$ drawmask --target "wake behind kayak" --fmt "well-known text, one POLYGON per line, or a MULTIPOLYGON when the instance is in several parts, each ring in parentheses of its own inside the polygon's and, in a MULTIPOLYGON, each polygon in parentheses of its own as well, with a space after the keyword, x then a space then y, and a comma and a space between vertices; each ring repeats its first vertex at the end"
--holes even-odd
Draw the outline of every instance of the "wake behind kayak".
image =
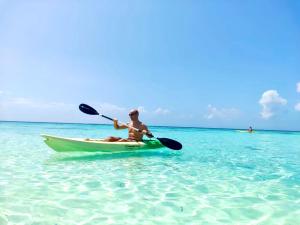
POLYGON ((44 141, 49 147, 58 152, 111 152, 130 151, 143 150, 147 150, 156 149, 164 146, 157 140, 145 140, 141 142, 107 142, 102 139, 94 139, 74 138, 70 138, 60 137, 49 135, 43 134, 40 136, 44 137, 44 141))

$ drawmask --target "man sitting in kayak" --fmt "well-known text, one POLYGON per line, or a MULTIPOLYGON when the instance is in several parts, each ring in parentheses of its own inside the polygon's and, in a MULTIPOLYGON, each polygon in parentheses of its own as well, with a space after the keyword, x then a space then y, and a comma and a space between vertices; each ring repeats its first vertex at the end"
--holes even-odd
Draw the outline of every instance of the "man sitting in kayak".
POLYGON ((248 128, 248 132, 251 133, 253 132, 253 128, 251 126, 248 128))
POLYGON ((148 130, 147 126, 140 121, 139 120, 139 113, 137 109, 135 109, 130 111, 129 116, 131 120, 132 121, 126 124, 128 125, 122 124, 118 125, 118 120, 115 119, 114 122, 114 128, 117 129, 127 129, 128 127, 128 138, 126 139, 124 139, 120 137, 115 137, 111 136, 105 139, 105 141, 112 142, 123 142, 138 141, 142 141, 143 136, 144 134, 148 137, 150 138, 153 137, 152 133, 148 130), (135 129, 129 127, 133 127, 139 129, 141 132, 136 131, 135 129))

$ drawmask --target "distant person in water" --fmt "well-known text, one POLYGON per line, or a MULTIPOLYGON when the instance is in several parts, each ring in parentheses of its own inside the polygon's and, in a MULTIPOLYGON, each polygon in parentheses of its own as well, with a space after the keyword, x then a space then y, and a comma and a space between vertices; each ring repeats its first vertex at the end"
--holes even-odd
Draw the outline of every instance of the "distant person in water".
POLYGON ((117 119, 114 119, 114 128, 117 129, 128 129, 128 138, 124 139, 120 137, 115 137, 111 136, 105 139, 105 141, 112 142, 125 142, 138 141, 142 141, 143 135, 145 135, 150 138, 153 137, 152 133, 148 130, 147 126, 140 121, 139 120, 139 113, 137 109, 134 109, 129 112, 130 121, 131 120, 127 125, 123 124, 119 124, 117 119), (129 127, 133 127, 139 129, 141 132, 136 131, 135 129, 129 127))
POLYGON ((251 133, 253 132, 253 128, 251 126, 248 128, 248 132, 251 133))

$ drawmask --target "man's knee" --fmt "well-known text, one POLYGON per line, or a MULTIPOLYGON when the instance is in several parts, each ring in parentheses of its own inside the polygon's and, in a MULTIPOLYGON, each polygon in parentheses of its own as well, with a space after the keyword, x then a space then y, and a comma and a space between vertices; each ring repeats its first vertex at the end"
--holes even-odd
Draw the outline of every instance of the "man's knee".
POLYGON ((108 137, 104 140, 110 142, 114 142, 119 140, 122 138, 116 137, 111 136, 109 137, 108 137))

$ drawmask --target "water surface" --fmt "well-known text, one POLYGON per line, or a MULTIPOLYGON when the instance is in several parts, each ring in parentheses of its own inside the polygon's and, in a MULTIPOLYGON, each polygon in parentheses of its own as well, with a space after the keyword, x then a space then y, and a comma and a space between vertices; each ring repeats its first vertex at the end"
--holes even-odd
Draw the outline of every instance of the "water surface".
POLYGON ((152 132, 159 137, 168 137, 180 141, 185 146, 181 152, 172 151, 165 148, 153 151, 106 154, 100 153, 56 153, 44 144, 39 134, 43 133, 69 137, 84 137, 99 138, 111 135, 126 136, 126 132, 113 130, 112 126, 104 125, 4 122, 0 122, 0 224, 144 224, 286 224, 295 225, 300 224, 300 133, 291 132, 262 131, 252 134, 240 133, 233 130, 161 127, 151 127, 152 132))

